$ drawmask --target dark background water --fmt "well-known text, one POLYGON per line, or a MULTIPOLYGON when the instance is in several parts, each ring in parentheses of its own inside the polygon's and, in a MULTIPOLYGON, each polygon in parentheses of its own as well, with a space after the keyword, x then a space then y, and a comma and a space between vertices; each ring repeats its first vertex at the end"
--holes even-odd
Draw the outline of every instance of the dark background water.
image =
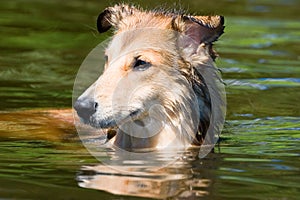
MULTIPOLYGON (((220 57, 216 62, 223 72, 224 79, 227 84, 227 123, 220 143, 215 153, 202 160, 197 159, 185 160, 183 165, 167 168, 167 175, 173 174, 190 175, 179 180, 172 180, 172 184, 178 186, 179 194, 172 195, 179 199, 297 199, 300 194, 299 181, 300 102, 300 29, 299 0, 229 0, 207 1, 198 0, 176 3, 192 13, 203 14, 219 14, 225 16, 226 24, 225 33, 215 45, 220 57)), ((97 34, 94 24, 100 11, 113 3, 98 1, 71 1, 14 0, 0 2, 0 108, 2 112, 0 126, 0 198, 7 199, 131 199, 135 197, 118 196, 102 191, 82 188, 78 186, 79 179, 84 179, 85 172, 80 171, 82 166, 94 165, 98 162, 87 152, 77 140, 68 140, 48 138, 40 135, 51 135, 53 130, 47 127, 38 133, 36 126, 46 126, 30 119, 32 115, 17 114, 10 112, 36 108, 66 108, 72 105, 72 88, 77 71, 85 57, 94 47, 108 37, 109 33, 97 34), (13 122, 26 118, 28 122, 21 125, 13 122)), ((173 1, 134 1, 145 8, 150 8, 174 5, 173 1)))

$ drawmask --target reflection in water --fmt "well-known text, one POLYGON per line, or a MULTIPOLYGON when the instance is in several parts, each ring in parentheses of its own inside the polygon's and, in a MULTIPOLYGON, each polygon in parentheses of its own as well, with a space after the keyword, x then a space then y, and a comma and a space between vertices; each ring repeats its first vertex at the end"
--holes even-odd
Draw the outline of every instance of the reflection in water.
POLYGON ((133 196, 158 198, 188 199, 294 199, 296 191, 299 191, 299 168, 296 161, 299 156, 299 117, 273 117, 250 119, 254 116, 245 114, 237 117, 246 119, 242 120, 230 120, 221 139, 219 147, 214 149, 219 153, 212 153, 203 159, 196 158, 200 148, 191 149, 183 152, 163 152, 141 157, 125 157, 115 150, 105 149, 99 152, 100 164, 85 150, 67 118, 72 118, 70 110, 36 111, 8 112, 0 113, 0 191, 1 198, 34 199, 48 199, 53 193, 57 194, 58 199, 88 199, 119 199, 113 194, 126 195, 121 199, 132 199, 133 196), (76 176, 80 187, 74 185, 74 176, 76 176), (95 190, 83 190, 79 187, 94 189, 95 190), (82 169, 78 175, 78 168, 82 169), (260 194, 253 197, 253 193, 260 194))
POLYGON ((177 199, 193 199, 208 195, 210 186, 212 181, 211 176, 205 177, 206 173, 202 170, 200 173, 193 170, 196 164, 202 166, 197 169, 209 169, 203 165, 205 165, 205 160, 198 160, 197 155, 199 150, 198 148, 188 152, 182 152, 183 156, 170 164, 168 160, 172 157, 177 157, 179 153, 167 153, 157 152, 157 158, 155 162, 152 160, 150 166, 145 157, 145 161, 141 160, 121 160, 119 156, 113 154, 110 159, 114 165, 105 165, 101 164, 93 166, 82 166, 80 172, 77 176, 78 184, 80 187, 100 190, 109 192, 114 194, 154 198, 159 199, 164 199, 176 196, 177 199), (168 163, 170 165, 163 166, 168 163))
POLYGON ((29 110, 10 112, 0 112, 0 139, 5 138, 36 140, 59 141, 68 141, 77 140, 76 130, 73 124, 74 120, 72 114, 71 109, 59 109, 51 110, 35 109, 33 110, 29 110))

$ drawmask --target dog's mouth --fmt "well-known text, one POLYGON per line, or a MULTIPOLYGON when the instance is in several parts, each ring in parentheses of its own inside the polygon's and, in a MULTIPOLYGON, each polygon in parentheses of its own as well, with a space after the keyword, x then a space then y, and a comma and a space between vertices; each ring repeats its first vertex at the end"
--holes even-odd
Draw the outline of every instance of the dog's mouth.
POLYGON ((100 120, 95 117, 97 116, 91 116, 89 120, 85 120, 81 119, 81 122, 92 127, 96 129, 103 130, 106 134, 106 141, 105 143, 109 141, 113 138, 115 137, 122 125, 129 123, 134 123, 138 125, 139 126, 145 126, 145 125, 142 120, 143 118, 147 116, 147 112, 141 109, 136 109, 131 111, 130 111, 125 114, 124 112, 122 113, 118 113, 113 116, 110 116, 100 120))
POLYGON ((116 136, 117 133, 119 128, 121 125, 129 122, 138 121, 142 115, 143 113, 141 109, 135 109, 137 110, 130 111, 129 114, 126 115, 122 117, 122 115, 118 115, 118 117, 109 117, 105 119, 101 120, 95 120, 93 117, 92 119, 88 124, 93 127, 97 129, 106 129, 106 140, 105 144, 107 142, 116 136))
POLYGON ((123 124, 130 122, 139 121, 137 120, 141 119, 144 114, 144 113, 141 109, 138 109, 131 111, 126 115, 122 114, 117 114, 114 116, 107 117, 103 119, 99 120, 98 121, 95 117, 91 117, 89 121, 85 123, 97 129, 116 129, 123 124))

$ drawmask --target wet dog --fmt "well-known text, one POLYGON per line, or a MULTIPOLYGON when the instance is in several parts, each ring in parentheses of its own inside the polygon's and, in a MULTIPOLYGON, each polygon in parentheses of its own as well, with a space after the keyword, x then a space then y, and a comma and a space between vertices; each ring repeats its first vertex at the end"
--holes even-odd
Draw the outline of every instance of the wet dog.
POLYGON ((120 4, 113 7, 108 7, 98 16, 97 25, 98 31, 102 33, 114 28, 114 34, 105 52, 106 61, 103 73, 96 82, 89 87, 77 100, 74 105, 75 110, 83 122, 95 128, 107 130, 107 138, 116 146, 130 151, 153 150, 169 146, 178 147, 193 144, 201 145, 208 131, 214 117, 212 110, 220 107, 214 107, 213 102, 221 102, 215 82, 221 80, 214 65, 214 61, 217 55, 212 47, 214 42, 222 35, 224 28, 224 18, 220 16, 192 16, 181 13, 159 10, 147 11, 128 5, 120 4))

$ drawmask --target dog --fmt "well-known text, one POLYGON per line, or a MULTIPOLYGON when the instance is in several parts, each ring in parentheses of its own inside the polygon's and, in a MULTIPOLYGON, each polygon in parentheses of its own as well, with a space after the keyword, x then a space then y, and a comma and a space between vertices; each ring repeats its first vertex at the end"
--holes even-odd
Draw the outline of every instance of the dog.
POLYGON ((97 28, 100 34, 114 28, 114 34, 105 51, 105 62, 104 71, 97 81, 88 88, 75 102, 74 108, 82 122, 101 130, 106 130, 107 138, 114 146, 130 151, 151 151, 168 147, 184 147, 188 145, 202 145, 214 118, 213 110, 223 109, 218 104, 223 101, 218 93, 218 86, 213 82, 222 81, 214 64, 217 54, 213 49, 213 44, 224 33, 224 16, 193 16, 178 12, 159 10, 146 11, 131 5, 118 4, 107 8, 97 18, 97 28))

